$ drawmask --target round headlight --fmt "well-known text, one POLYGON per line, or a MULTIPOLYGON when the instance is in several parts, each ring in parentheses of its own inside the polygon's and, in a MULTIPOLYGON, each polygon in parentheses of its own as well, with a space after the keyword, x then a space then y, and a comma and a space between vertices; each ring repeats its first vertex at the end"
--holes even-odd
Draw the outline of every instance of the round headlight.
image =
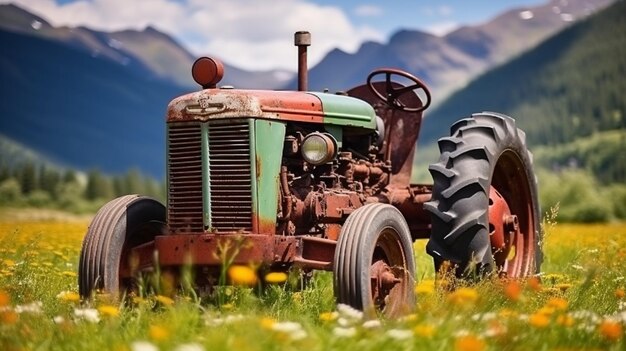
POLYGON ((307 135, 304 139, 301 146, 301 153, 306 162, 316 165, 325 164, 334 158, 336 151, 336 142, 333 137, 327 134, 323 134, 315 132, 307 135))

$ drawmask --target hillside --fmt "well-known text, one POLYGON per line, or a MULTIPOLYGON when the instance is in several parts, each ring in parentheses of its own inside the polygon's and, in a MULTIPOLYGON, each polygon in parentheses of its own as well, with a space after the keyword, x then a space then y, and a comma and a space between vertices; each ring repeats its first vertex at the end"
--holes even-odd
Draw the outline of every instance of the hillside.
MULTIPOLYGON (((415 30, 401 30, 394 34, 387 43, 364 43, 356 53, 349 53, 339 50, 332 51, 310 71, 309 85, 312 90, 321 90, 328 87, 331 91, 346 90, 357 85, 363 84, 367 76, 373 69, 381 67, 396 67, 412 73, 424 80, 432 90, 434 105, 440 104, 453 90, 461 87, 477 75, 516 56, 567 26, 574 20, 580 19, 610 4, 613 0, 572 0, 566 1, 552 0, 542 5, 512 9, 485 23, 462 27, 442 37, 415 30)), ((292 88, 297 85, 292 81, 287 88, 292 88)))
POLYGON ((544 144, 553 145, 572 141, 580 137, 586 137, 600 131, 626 128, 626 79, 626 2, 620 1, 600 13, 573 25, 547 40, 534 49, 476 79, 429 114, 423 126, 421 143, 426 144, 448 133, 449 126, 456 120, 477 111, 490 110, 506 113, 516 118, 519 126, 526 130, 528 140, 531 145, 544 144))

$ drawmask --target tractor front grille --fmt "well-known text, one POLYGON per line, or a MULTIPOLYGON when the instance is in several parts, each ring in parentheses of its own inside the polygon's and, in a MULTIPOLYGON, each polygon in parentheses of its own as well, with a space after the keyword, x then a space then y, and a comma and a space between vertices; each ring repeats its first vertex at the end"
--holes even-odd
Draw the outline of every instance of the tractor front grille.
POLYGON ((210 123, 208 127, 209 153, 210 205, 211 228, 217 232, 252 231, 252 195, 250 145, 250 134, 249 125, 247 119, 226 124, 218 124, 210 123))
POLYGON ((216 232, 252 231, 252 175, 250 155, 250 133, 248 120, 237 120, 226 123, 211 121, 204 125, 200 122, 182 123, 170 123, 168 130, 168 224, 172 233, 201 233, 206 229, 216 232), (203 174, 202 153, 208 151, 205 179, 209 180, 203 185, 203 174), (203 204, 203 190, 210 194, 207 204, 203 204), (203 130, 207 133, 208 145, 203 145, 203 130), (204 219, 206 210, 208 214, 208 224, 204 219))
POLYGON ((168 201, 168 222, 171 232, 176 233, 194 232, 199 233, 203 231, 202 162, 202 140, 200 123, 171 123, 168 129, 168 178, 169 182, 168 201))

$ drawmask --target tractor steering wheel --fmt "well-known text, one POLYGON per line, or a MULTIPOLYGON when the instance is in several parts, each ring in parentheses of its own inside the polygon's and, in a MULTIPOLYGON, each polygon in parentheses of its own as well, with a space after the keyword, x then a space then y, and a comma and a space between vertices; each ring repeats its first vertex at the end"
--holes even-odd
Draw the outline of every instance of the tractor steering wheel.
POLYGON ((397 69, 384 68, 372 71, 367 78, 367 85, 368 87, 374 95, 383 101, 389 106, 395 109, 415 113, 423 111, 431 104, 431 96, 429 91, 425 84, 421 80, 407 72, 397 69), (423 90, 426 96, 426 102, 419 106, 412 107, 406 106, 398 99, 403 95, 420 89, 423 90), (384 93, 378 90, 374 85, 373 78, 381 74, 385 74, 385 91, 384 93), (397 75, 405 78, 414 83, 408 86, 403 86, 398 83, 394 83, 401 86, 395 88, 391 78, 393 75, 397 75))

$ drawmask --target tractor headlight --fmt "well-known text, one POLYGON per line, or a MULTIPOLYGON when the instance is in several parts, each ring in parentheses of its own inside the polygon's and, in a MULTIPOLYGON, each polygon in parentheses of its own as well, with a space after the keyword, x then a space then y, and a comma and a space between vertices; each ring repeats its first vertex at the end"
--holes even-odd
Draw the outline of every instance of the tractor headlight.
POLYGON ((301 153, 306 162, 315 165, 319 165, 327 163, 335 157, 337 149, 337 144, 335 139, 331 135, 315 132, 307 135, 304 139, 301 146, 301 153))

